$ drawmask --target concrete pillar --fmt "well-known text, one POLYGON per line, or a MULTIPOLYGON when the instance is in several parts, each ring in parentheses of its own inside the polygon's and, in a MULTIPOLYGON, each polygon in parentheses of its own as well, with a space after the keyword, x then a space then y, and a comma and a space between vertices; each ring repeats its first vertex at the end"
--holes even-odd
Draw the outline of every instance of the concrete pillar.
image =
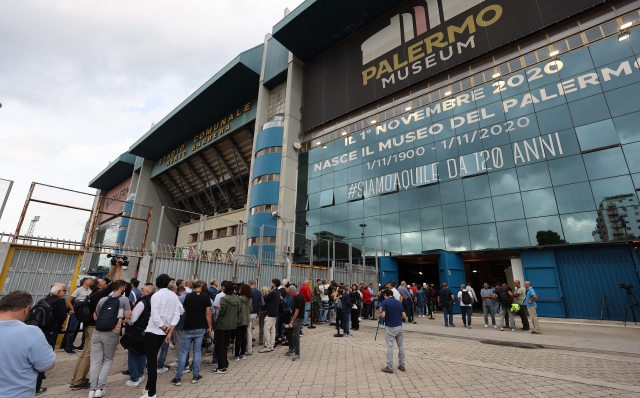
MULTIPOLYGON (((266 34, 264 41, 264 46, 259 87, 255 124, 253 136, 253 144, 252 148, 255 148, 257 144, 257 135, 268 118, 270 89, 269 89, 263 85, 265 65, 267 57, 268 46, 268 42, 271 37, 271 34, 266 34)), ((246 214, 244 219, 248 220, 250 216, 250 207, 252 191, 252 183, 254 176, 254 171, 255 159, 253 159, 250 166, 250 172, 247 196, 247 203, 246 214)))
POLYGON ((295 234, 295 227, 298 168, 298 151, 293 147, 293 143, 299 140, 299 134, 301 127, 302 88, 303 78, 303 63, 289 52, 289 59, 286 92, 285 112, 280 181, 278 232, 276 239, 276 248, 283 249, 286 244, 284 231, 295 234))

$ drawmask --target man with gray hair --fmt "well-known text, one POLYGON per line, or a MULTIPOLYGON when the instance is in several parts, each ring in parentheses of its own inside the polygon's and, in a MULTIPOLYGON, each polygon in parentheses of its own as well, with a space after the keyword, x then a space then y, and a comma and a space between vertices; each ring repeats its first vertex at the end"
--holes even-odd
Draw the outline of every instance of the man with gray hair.
MULTIPOLYGON (((54 283, 51 287, 49 296, 39 301, 36 305, 42 302, 46 302, 52 309, 52 318, 51 323, 44 328, 42 330, 49 344, 54 351, 56 342, 56 341, 69 310, 63 297, 67 293, 67 289, 65 285, 61 283, 54 283)), ((47 390, 40 386, 44 377, 44 372, 39 372, 36 384, 36 393, 39 394, 47 390)))
POLYGON ((284 354, 288 356, 293 354, 294 356, 292 360, 296 361, 300 359, 300 334, 303 321, 303 316, 305 308, 305 302, 303 297, 299 292, 295 285, 290 285, 287 289, 288 294, 293 297, 292 309, 293 313, 291 321, 287 326, 292 329, 291 334, 291 342, 288 351, 284 354))

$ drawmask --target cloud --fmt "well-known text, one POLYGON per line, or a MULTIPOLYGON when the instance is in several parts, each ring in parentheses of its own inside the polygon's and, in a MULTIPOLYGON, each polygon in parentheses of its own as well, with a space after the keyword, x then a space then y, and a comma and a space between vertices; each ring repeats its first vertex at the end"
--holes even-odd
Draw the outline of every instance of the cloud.
POLYGON ((140 2, 116 1, 105 2, 73 0, 63 1, 28 0, 19 2, 3 2, 0 6, 0 51, 3 57, 0 67, 0 147, 3 156, 0 165, 0 178, 16 181, 4 214, 0 220, 0 232, 14 230, 31 181, 36 181, 92 193, 87 186, 90 180, 149 129, 152 123, 160 120, 238 54, 263 42, 264 37, 281 18, 285 7, 294 9, 302 0, 259 0, 173 1, 165 0, 140 2))

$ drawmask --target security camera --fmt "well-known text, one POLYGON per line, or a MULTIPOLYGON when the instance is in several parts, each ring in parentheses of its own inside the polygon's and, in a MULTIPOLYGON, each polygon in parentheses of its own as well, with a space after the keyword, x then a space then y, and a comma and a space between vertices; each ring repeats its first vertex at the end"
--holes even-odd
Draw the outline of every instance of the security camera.
POLYGON ((239 221, 240 224, 243 224, 244 222, 242 218, 240 218, 239 221))
POLYGON ((278 215, 278 211, 274 211, 272 213, 271 211, 271 215, 274 217, 277 217, 278 215))

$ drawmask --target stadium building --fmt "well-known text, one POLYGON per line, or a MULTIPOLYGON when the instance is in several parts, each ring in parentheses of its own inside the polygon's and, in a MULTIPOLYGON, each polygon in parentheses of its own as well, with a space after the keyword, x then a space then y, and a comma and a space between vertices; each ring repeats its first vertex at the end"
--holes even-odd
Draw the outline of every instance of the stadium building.
MULTIPOLYGON (((287 253, 296 263, 315 263, 350 257, 379 263, 381 283, 390 279, 458 285, 466 281, 478 289, 483 282, 530 280, 541 298, 539 313, 545 316, 599 318, 603 293, 625 299, 619 283, 639 284, 637 246, 640 241, 640 56, 640 1, 560 0, 413 0, 361 1, 307 0, 277 23, 261 44, 240 54, 143 136, 88 184, 107 198, 117 196, 154 208, 148 243, 188 247, 204 232, 203 250, 219 253, 287 253)), ((125 247, 139 234, 123 236, 118 220, 103 219, 96 239, 120 240, 125 247)))

